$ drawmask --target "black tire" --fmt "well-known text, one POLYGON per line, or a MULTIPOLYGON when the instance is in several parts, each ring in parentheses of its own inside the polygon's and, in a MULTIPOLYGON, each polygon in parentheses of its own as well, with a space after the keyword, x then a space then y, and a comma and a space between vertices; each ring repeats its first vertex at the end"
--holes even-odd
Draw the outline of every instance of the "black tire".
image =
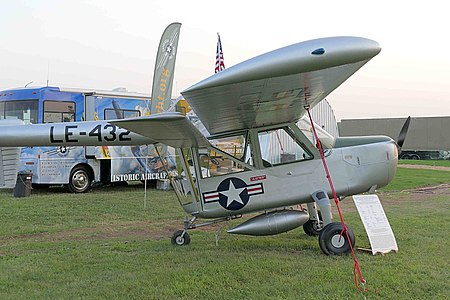
POLYGON ((76 166, 71 172, 69 179, 69 183, 65 186, 69 192, 76 193, 83 193, 88 191, 91 187, 91 185, 93 180, 91 174, 91 172, 84 166, 76 166))
POLYGON ((323 223, 322 221, 310 220, 309 220, 304 224, 303 225, 303 229, 306 234, 310 236, 318 236, 323 229, 322 225, 323 223))
POLYGON ((420 156, 416 154, 412 154, 414 155, 411 155, 411 159, 414 160, 420 160, 420 156))
POLYGON ((175 245, 179 246, 188 245, 190 242, 190 237, 188 233, 184 230, 177 230, 173 235, 171 239, 172 244, 175 245))
POLYGON ((310 236, 318 236, 319 234, 323 229, 323 223, 321 213, 322 212, 318 211, 318 220, 309 220, 303 225, 303 229, 306 234, 310 236))
MULTIPOLYGON (((324 254, 329 255, 342 255, 351 252, 351 248, 345 233, 341 235, 343 228, 341 223, 335 222, 329 224, 323 228, 319 235, 319 245, 324 254)), ((355 243, 355 237, 353 231, 347 226, 348 233, 352 247, 354 247, 355 243)))

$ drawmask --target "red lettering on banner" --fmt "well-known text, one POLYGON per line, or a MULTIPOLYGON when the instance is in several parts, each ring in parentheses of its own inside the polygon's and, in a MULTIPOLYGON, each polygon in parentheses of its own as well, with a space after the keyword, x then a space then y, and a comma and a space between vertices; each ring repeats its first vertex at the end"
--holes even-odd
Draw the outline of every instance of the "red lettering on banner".
POLYGON ((255 181, 264 180, 266 179, 266 175, 258 175, 260 176, 255 176, 250 178, 250 181, 254 182, 255 181))

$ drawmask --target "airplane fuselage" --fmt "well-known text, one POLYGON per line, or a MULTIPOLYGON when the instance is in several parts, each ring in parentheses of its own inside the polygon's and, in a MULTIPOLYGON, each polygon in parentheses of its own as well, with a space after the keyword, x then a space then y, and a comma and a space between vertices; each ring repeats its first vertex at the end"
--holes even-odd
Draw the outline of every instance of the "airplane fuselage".
MULTIPOLYGON (((190 205, 187 212, 202 218, 217 218, 226 215, 238 215, 258 211, 269 211, 276 208, 291 206, 304 203, 313 202, 312 192, 321 190, 327 193, 331 199, 332 193, 320 158, 307 161, 298 162, 238 173, 223 178, 217 177, 199 180, 199 187, 202 195, 197 207, 190 205), (220 196, 221 194, 235 199, 222 202, 220 196), (228 190, 220 190, 224 183, 228 190), (233 201, 240 202, 233 206, 233 201), (215 191, 219 195, 214 198, 215 191), (239 187, 238 182, 242 183, 239 187)), ((367 192, 371 189, 380 188, 388 184, 394 177, 398 163, 397 147, 394 141, 387 137, 380 137, 380 141, 368 144, 356 145, 333 149, 326 159, 336 193, 340 197, 367 192)))

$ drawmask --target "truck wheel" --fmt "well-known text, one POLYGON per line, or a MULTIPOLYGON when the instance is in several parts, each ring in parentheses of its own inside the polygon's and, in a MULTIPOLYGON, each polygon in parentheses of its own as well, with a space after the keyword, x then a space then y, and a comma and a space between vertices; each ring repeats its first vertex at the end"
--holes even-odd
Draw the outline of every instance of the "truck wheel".
POLYGON ((86 167, 82 166, 76 166, 71 172, 71 174, 69 178, 69 182, 66 186, 67 190, 73 193, 83 193, 89 190, 91 186, 93 180, 89 171, 86 167))
POLYGON ((400 159, 410 159, 410 156, 408 154, 405 154, 401 155, 400 159))
POLYGON ((420 160, 420 156, 416 154, 412 154, 414 155, 411 155, 411 159, 414 160, 420 160))

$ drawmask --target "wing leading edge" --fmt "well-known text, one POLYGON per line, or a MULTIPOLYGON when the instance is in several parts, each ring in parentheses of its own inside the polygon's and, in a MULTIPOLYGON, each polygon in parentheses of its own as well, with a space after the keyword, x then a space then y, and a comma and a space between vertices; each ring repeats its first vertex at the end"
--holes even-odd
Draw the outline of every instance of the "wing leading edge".
POLYGON ((299 119, 305 112, 304 106, 308 104, 313 106, 322 100, 372 58, 382 50, 377 42, 368 39, 355 37, 331 37, 303 42, 275 50, 243 62, 216 74, 202 81, 183 91, 182 94, 211 134, 219 133, 295 121, 299 119))
POLYGON ((204 147, 210 144, 208 141, 192 123, 181 113, 161 113, 146 117, 142 117, 116 120, 108 121, 108 122, 159 142, 176 148, 193 147, 204 147))

